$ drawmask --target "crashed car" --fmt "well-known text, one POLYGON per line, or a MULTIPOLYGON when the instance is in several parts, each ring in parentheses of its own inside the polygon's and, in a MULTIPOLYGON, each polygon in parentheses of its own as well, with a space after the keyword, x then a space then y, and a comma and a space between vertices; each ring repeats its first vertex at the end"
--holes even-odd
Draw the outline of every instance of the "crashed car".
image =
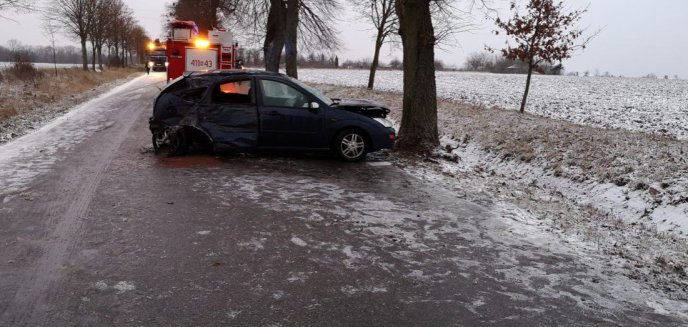
POLYGON ((172 156, 185 154, 192 143, 206 144, 217 152, 238 152, 259 149, 312 150, 330 151, 344 161, 360 161, 370 152, 390 148, 394 145, 396 134, 391 122, 386 119, 389 109, 378 103, 367 100, 343 99, 330 99, 317 90, 285 75, 260 71, 231 70, 188 73, 178 78, 163 89, 155 101, 153 115, 149 120, 155 152, 172 156))

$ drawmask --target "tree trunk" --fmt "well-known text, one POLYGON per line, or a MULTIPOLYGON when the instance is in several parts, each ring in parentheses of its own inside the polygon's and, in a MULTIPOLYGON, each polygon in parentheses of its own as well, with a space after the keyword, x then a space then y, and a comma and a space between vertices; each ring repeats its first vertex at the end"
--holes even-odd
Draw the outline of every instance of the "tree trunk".
POLYGON ((101 71, 104 71, 103 63, 102 58, 102 49, 103 45, 101 44, 100 43, 97 47, 98 59, 99 67, 101 71))
POLYGON ((266 71, 275 72, 279 72, 280 61, 282 50, 284 46, 285 40, 284 25, 285 27, 285 9, 282 0, 271 0, 271 4, 268 16, 268 20, 266 28, 266 35, 264 45, 264 51, 265 67, 266 71))
POLYGON ((52 48, 53 56, 54 68, 55 76, 57 77, 58 74, 57 67, 56 52, 54 39, 53 37, 52 48))
POLYGON ((92 44, 92 67, 93 71, 96 71, 96 46, 93 42, 92 44))
POLYGON ((383 30, 379 29, 376 39, 374 55, 370 69, 369 79, 367 88, 371 91, 374 87, 374 84, 376 72, 379 64, 379 56, 380 52, 383 42, 382 37, 383 39, 383 30))
POLYGON ((80 41, 81 41, 82 63, 82 68, 84 71, 88 71, 88 60, 87 56, 86 39, 85 37, 82 37, 80 41))
POLYGON ((430 0, 396 0, 396 9, 399 20, 400 28, 399 32, 402 40, 404 57, 403 59, 404 75, 403 114, 396 149, 401 151, 416 152, 427 152, 439 144, 437 121, 437 106, 434 55, 435 40, 430 9, 430 0))
POLYGON ((299 11, 298 4, 299 0, 288 0, 287 3, 286 13, 285 44, 285 49, 286 71, 287 75, 298 79, 297 60, 298 56, 297 45, 297 36, 299 20, 299 11))
POLYGON ((525 89, 520 108, 519 112, 524 114, 528 94, 529 92, 530 85, 533 68, 532 60, 528 63, 529 67, 527 77, 526 85, 525 89))
POLYGON ((116 66, 120 66, 121 65, 119 55, 119 46, 117 41, 115 41, 114 48, 115 60, 116 66))

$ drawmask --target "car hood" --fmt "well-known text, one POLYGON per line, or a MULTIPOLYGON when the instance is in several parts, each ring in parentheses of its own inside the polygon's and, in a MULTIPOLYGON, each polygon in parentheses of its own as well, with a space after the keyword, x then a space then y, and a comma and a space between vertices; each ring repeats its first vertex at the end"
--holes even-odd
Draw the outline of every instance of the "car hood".
POLYGON ((368 117, 375 118, 385 118, 390 111, 386 106, 380 103, 371 100, 363 99, 354 99, 347 98, 343 99, 340 99, 333 107, 344 110, 364 115, 368 117))

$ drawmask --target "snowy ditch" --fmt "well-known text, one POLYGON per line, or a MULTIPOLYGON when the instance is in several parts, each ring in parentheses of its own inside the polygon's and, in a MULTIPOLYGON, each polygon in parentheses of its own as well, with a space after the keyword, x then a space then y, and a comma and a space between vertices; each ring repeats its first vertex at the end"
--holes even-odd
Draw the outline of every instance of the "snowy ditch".
MULTIPOLYGON (((505 160, 493 154, 487 153, 481 149, 475 144, 461 145, 456 141, 446 136, 441 140, 444 147, 449 146, 455 150, 451 152, 461 158, 461 163, 443 162, 444 170, 451 173, 459 171, 464 172, 482 168, 486 168, 503 176, 515 176, 524 183, 533 185, 552 193, 559 193, 580 206, 591 206, 627 223, 631 224, 646 222, 656 224, 657 232, 672 232, 682 235, 688 236, 688 202, 678 204, 668 201, 663 201, 655 207, 657 200, 643 190, 635 190, 629 186, 621 186, 611 183, 602 183, 594 179, 582 182, 577 182, 565 177, 558 176, 538 166, 511 160, 505 160)), ((685 180, 679 185, 688 185, 685 180)))
MULTIPOLYGON (((688 80, 676 80, 624 78, 551 76, 535 75, 533 79, 526 110, 544 117, 556 118, 590 126, 608 128, 616 128, 675 136, 680 139, 688 139, 688 80)), ((525 84, 525 75, 454 72, 437 72, 437 95, 443 99, 516 110, 519 106, 525 84)), ((368 71, 362 70, 302 69, 299 73, 299 78, 307 82, 359 87, 366 87, 368 79, 368 71)), ((376 87, 380 90, 398 92, 403 92, 403 73, 399 71, 383 71, 376 73, 376 87)))

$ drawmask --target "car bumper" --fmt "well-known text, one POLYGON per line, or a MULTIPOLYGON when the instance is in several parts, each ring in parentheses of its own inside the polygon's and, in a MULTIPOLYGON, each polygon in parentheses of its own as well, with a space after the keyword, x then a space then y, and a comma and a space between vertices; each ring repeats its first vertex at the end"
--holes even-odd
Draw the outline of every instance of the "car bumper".
POLYGON ((382 149, 390 149, 394 146, 396 138, 396 131, 392 128, 387 128, 382 132, 374 134, 376 135, 371 135, 372 140, 371 141, 372 145, 371 147, 371 151, 376 151, 382 149))

